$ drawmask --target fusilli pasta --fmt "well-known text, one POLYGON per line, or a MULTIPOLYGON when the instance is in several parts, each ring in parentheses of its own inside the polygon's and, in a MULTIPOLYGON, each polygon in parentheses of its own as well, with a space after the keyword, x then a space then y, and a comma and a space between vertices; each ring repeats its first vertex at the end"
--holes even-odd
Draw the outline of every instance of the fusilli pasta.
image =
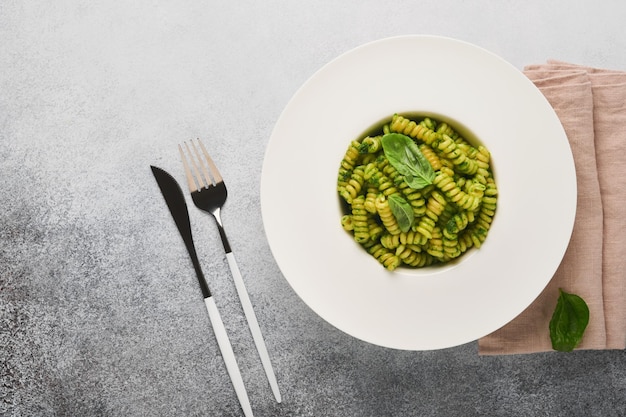
POLYGON ((377 131, 373 131, 359 139, 351 141, 340 163, 336 189, 348 208, 341 219, 341 226, 372 256, 388 270, 393 270, 403 265, 407 267, 421 267, 448 262, 458 258, 472 248, 480 248, 486 238, 496 212, 498 192, 491 165, 491 156, 487 148, 482 145, 473 146, 449 123, 430 117, 415 117, 396 114, 377 131), (405 170, 399 171, 396 164, 385 151, 385 135, 405 135, 432 171, 432 181, 418 184, 406 175, 420 175, 419 171, 409 174, 405 170), (405 221, 402 229, 390 206, 389 199, 401 196, 405 203, 404 213, 413 211, 413 217, 405 221))

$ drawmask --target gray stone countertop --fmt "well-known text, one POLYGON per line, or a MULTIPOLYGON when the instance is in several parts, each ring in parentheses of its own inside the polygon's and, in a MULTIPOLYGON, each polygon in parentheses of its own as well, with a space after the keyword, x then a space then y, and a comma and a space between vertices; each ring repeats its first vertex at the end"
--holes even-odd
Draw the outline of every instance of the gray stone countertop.
POLYGON ((354 47, 380 38, 409 34, 441 35, 468 41, 498 54, 518 68, 552 58, 592 66, 626 70, 623 2, 514 1, 297 1, 230 2, 138 0, 133 2, 60 0, 23 2, 11 0, 0 2, 0 275, 0 416, 242 416, 218 349, 188 256, 155 184, 148 165, 158 165, 185 181, 176 147, 183 140, 202 136, 221 168, 231 194, 222 215, 270 351, 283 396, 282 404, 274 402, 244 321, 213 219, 195 209, 190 210, 198 251, 236 351, 256 416, 366 417, 477 416, 626 416, 626 354, 622 351, 587 351, 487 357, 479 356, 476 342, 437 351, 412 352, 383 348, 357 340, 327 324, 301 301, 281 274, 265 239, 260 206, 260 179, 265 148, 280 113, 296 90, 325 63, 354 47))

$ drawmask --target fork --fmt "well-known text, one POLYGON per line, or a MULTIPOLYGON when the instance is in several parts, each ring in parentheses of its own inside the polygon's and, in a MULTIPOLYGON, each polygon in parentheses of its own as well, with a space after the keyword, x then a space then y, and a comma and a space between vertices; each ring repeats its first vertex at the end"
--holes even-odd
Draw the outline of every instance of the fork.
POLYGON ((281 396, 276 378, 262 334, 250 299, 239 269, 225 232, 220 215, 220 211, 227 198, 227 189, 223 179, 216 166, 200 139, 197 139, 197 145, 191 140, 191 146, 184 142, 184 151, 182 145, 178 146, 186 174, 188 184, 193 202, 198 208, 211 214, 215 219, 224 248, 226 256, 240 301, 254 341, 271 388, 277 402, 281 403, 281 396), (185 155, 185 151, 189 157, 189 162, 185 155))

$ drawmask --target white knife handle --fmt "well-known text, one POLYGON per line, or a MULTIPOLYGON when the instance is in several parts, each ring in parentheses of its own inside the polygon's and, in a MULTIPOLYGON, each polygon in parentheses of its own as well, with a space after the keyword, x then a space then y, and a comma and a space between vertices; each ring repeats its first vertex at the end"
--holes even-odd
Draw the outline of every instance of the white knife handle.
POLYGON ((214 300, 213 297, 207 297, 204 300, 214 332, 229 375, 240 403, 242 409, 246 417, 253 417, 253 414, 247 393, 243 381, 231 344, 227 335, 226 330, 214 300))
POLYGON ((245 315, 267 377, 271 388, 277 402, 281 402, 281 396, 276 378, 264 340, 250 299, 236 261, 233 253, 229 251, 226 255, 228 262, 240 300, 245 315))

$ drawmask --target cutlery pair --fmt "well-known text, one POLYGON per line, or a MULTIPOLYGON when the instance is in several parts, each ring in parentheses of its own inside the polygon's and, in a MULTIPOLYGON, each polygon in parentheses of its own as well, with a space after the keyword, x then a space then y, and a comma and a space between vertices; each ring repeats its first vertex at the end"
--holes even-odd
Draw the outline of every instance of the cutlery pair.
MULTIPOLYGON (((180 152, 193 202, 198 208, 211 214, 216 221, 236 289, 255 344, 271 388, 277 402, 281 402, 281 396, 266 346, 249 296, 226 235, 220 216, 220 210, 227 198, 227 189, 219 171, 201 142, 197 139, 197 146, 193 141, 190 146, 184 143, 189 159, 185 155, 183 147, 179 145, 180 152)), ((252 411, 249 400, 235 356, 220 315, 201 268, 194 246, 186 202, 181 188, 172 176, 158 167, 150 166, 189 253, 198 279, 212 326, 229 375, 245 416, 252 417, 252 411)))

